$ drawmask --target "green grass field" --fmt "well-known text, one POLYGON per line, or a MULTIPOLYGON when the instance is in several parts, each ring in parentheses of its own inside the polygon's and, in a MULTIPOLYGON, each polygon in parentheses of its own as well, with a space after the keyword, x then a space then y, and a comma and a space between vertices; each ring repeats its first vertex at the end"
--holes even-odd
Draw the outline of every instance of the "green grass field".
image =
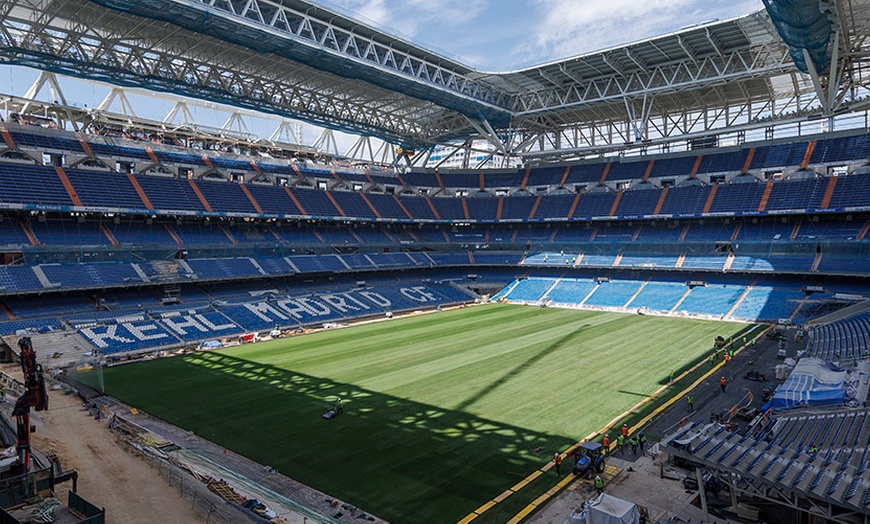
MULTIPOLYGON (((110 368, 104 372, 107 394, 280 471, 289 476, 393 522, 455 522, 541 466, 557 451, 564 450, 658 389, 671 369, 679 369, 708 355, 715 335, 731 336, 746 326, 740 324, 634 315, 502 305, 488 305, 383 322, 221 350, 110 368), (327 422, 321 416, 338 396, 345 399, 346 414, 327 422)), ((475 522, 504 522, 516 511, 505 503, 502 513, 494 509, 475 522)))

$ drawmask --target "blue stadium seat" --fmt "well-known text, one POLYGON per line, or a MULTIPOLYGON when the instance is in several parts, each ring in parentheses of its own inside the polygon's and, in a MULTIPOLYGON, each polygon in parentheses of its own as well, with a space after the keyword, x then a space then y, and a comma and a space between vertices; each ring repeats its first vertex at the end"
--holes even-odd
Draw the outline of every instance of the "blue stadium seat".
POLYGON ((257 212, 253 205, 244 193, 240 184, 233 182, 203 180, 199 180, 195 183, 206 200, 210 205, 213 212, 226 212, 256 214, 257 212))

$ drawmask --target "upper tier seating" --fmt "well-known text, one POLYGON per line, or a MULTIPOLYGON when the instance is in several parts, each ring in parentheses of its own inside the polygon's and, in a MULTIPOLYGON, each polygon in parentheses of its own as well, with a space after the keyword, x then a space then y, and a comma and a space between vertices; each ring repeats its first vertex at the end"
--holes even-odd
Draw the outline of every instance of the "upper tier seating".
POLYGON ((197 211, 203 212, 207 210, 203 203, 198 197, 190 180, 150 176, 138 176, 137 181, 155 209, 168 210, 197 211))
MULTIPOLYGON (((16 163, 0 162, 0 199, 5 203, 14 203, 33 204, 51 206, 72 206, 72 200, 55 169, 45 166, 39 166, 16 163)), ((108 205, 104 200, 103 205, 108 205)))
POLYGON ((76 169, 65 169, 70 182, 75 189, 83 205, 88 206, 105 206, 136 209, 146 209, 145 205, 128 177, 100 171, 88 171, 76 169))
POLYGON ((852 317, 812 328, 809 333, 807 352, 809 356, 822 359, 826 362, 852 360, 870 355, 870 317, 870 313, 865 312, 852 317))
POLYGON ((133 177, 122 174, 76 169, 61 169, 17 163, 0 162, 0 189, 4 203, 41 206, 62 206, 65 210, 79 201, 83 206, 140 212, 147 208, 168 213, 179 211, 200 213, 255 215, 260 211, 268 215, 334 218, 347 217, 372 221, 383 219, 395 220, 490 221, 508 220, 587 219, 606 217, 631 218, 654 215, 696 216, 704 213, 725 214, 757 214, 787 210, 821 210, 836 211, 870 208, 869 174, 864 174, 804 180, 783 180, 764 183, 746 174, 732 183, 713 186, 693 185, 660 189, 647 185, 623 191, 598 190, 575 194, 497 197, 441 197, 397 196, 335 190, 331 191, 256 184, 241 185, 236 182, 183 179, 166 176, 140 175, 133 177))
POLYGON ((835 163, 858 159, 866 159, 870 158, 870 136, 866 135, 858 135, 856 136, 844 137, 820 140, 816 141, 810 160, 810 164, 835 163))
POLYGON ((200 180, 195 182, 196 187, 202 195, 204 199, 209 205, 212 211, 221 212, 228 212, 257 214, 257 211, 253 204, 247 197, 240 184, 215 181, 200 180))

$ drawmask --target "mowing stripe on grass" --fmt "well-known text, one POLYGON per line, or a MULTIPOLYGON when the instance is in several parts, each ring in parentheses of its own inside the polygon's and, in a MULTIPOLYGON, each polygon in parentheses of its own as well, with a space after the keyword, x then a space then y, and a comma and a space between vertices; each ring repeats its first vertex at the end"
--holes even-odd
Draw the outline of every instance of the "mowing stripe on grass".
MULTIPOLYGON (((691 391, 705 380, 717 372, 725 363, 723 361, 662 404, 629 429, 629 434, 634 434, 655 417, 691 391)), ((624 418, 655 398, 668 389, 669 385, 661 388, 651 396, 643 400, 630 409, 616 417, 607 425, 577 444, 578 445, 599 435, 604 434, 624 418)), ((518 523, 544 502, 559 492, 568 483, 560 481, 555 487, 528 505, 510 520, 509 524, 518 523)), ((676 384, 706 363, 705 359, 675 378, 676 384)), ((492 503, 480 508, 465 518, 462 522, 469 522, 496 504, 492 503)), ((749 341, 738 348, 735 352, 739 353, 749 345, 755 343, 758 338, 768 331, 771 327, 766 327, 749 341)), ((492 502, 498 503, 525 486, 529 482, 524 482, 521 487, 519 484, 492 502)), ((538 473, 552 467, 551 461, 540 469, 538 473)), ((616 445, 614 441, 609 448, 613 449, 616 445)), ((761 326, 753 326, 750 332, 761 326)), ((563 452, 564 459, 568 452, 563 452)))
POLYGON ((558 481, 542 475, 541 459, 562 450, 658 389, 664 376, 705 354, 716 335, 728 336, 742 328, 740 324, 658 317, 495 304, 389 321, 106 369, 106 390, 120 400, 250 458, 346 502, 394 522, 454 522, 498 497, 502 501, 486 511, 485 521, 504 520, 558 481), (345 415, 326 422, 321 415, 339 397, 344 399, 345 415), (533 482, 537 485, 520 496, 507 495, 533 482))

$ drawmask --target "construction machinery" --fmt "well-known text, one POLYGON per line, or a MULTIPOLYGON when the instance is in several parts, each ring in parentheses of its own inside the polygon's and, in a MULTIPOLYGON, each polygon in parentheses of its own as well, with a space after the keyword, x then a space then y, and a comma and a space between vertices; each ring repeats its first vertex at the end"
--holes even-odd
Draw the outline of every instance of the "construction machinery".
POLYGON ((42 411, 48 408, 48 396, 46 390, 42 365, 37 363, 36 353, 33 347, 30 337, 23 337, 17 341, 20 349, 19 361, 23 370, 25 391, 16 401, 12 413, 16 420, 18 461, 16 473, 21 474, 28 473, 31 468, 31 452, 30 441, 33 428, 30 423, 30 410, 42 411))
POLYGON ((573 475, 585 475, 589 480, 596 474, 604 472, 605 466, 605 462, 604 447, 600 443, 592 441, 583 442, 579 447, 580 456, 572 470, 573 475))

